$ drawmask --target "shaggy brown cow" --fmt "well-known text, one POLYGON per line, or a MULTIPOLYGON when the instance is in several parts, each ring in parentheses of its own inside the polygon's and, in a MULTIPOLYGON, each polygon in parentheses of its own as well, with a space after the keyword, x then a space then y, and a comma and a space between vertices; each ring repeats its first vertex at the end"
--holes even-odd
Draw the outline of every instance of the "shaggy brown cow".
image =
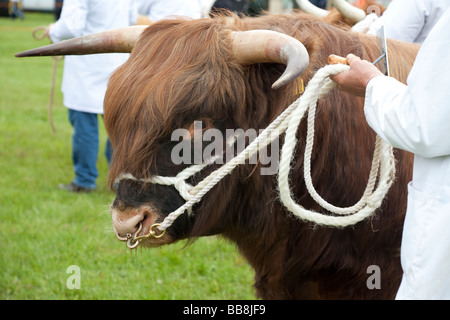
MULTIPOLYGON (((178 141, 171 141, 171 135, 176 129, 185 128, 192 131, 194 120, 203 120, 204 129, 214 127, 220 130, 264 128, 298 96, 294 90, 301 79, 306 84, 316 71, 325 64, 330 54, 345 55, 350 52, 372 61, 376 58, 375 38, 342 30, 303 13, 287 15, 271 15, 255 18, 185 20, 177 19, 161 21, 147 28, 137 42, 128 61, 115 72, 111 78, 105 100, 105 124, 114 149, 114 157, 110 171, 110 186, 120 174, 127 173, 143 179, 157 175, 174 176, 188 165, 173 164, 171 152, 178 141), (230 32, 267 28, 301 40, 309 54, 310 64, 297 80, 275 90, 270 88, 286 67, 278 63, 240 63, 233 52, 230 32)), ((402 275, 399 252, 406 201, 407 183, 411 178, 412 156, 396 149, 397 177, 381 207, 373 217, 348 228, 330 228, 295 219, 279 201, 275 175, 260 175, 261 164, 246 164, 238 167, 215 186, 193 209, 192 215, 181 215, 161 238, 143 240, 141 245, 157 246, 183 239, 219 234, 235 243, 254 269, 256 296, 265 299, 385 299, 394 297, 402 275), (381 290, 367 287, 371 266, 378 266, 381 273, 381 290)), ((352 206, 361 196, 367 182, 375 136, 365 120, 362 99, 334 90, 318 101, 316 121, 315 142, 312 158, 312 178, 318 192, 323 198, 337 206, 352 206)), ((186 202, 172 186, 156 185, 123 178, 117 185, 117 196, 111 207, 113 223, 119 238, 125 241, 127 233, 147 234, 151 226, 186 202)), ((300 142, 290 178, 297 202, 306 208, 323 212, 306 192, 302 171, 305 127, 302 123, 298 132, 300 142)), ((418 50, 417 46, 389 40, 391 75, 405 81, 418 50)), ((188 181, 194 185, 219 165, 212 164, 188 181)))

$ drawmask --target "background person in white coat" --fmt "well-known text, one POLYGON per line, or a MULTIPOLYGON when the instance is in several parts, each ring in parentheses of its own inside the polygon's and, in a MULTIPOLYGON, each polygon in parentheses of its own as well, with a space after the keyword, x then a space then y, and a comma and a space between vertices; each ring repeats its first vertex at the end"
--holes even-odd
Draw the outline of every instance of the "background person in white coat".
POLYGON ((370 28, 368 34, 375 34, 381 25, 385 26, 386 37, 402 41, 422 44, 430 32, 439 20, 443 14, 450 6, 450 0, 394 0, 389 5, 382 15, 370 28))
POLYGON ((150 22, 154 22, 171 16, 181 16, 188 17, 196 19, 202 17, 202 5, 201 0, 188 0, 190 1, 182 0, 139 0, 139 14, 146 16, 150 21, 150 22))
MULTIPOLYGON (((69 120, 74 130, 72 138, 72 157, 75 173, 75 177, 71 183, 58 187, 74 192, 88 192, 95 189, 98 172, 96 164, 99 146, 98 115, 103 113, 103 101, 109 76, 115 69, 126 61, 128 54, 96 54, 98 55, 75 56, 65 56, 62 88, 64 105, 69 109, 69 120)), ((62 9, 60 19, 45 30, 52 42, 56 42, 105 30, 129 26, 135 23, 137 19, 137 4, 132 0, 65 0, 62 9)), ((111 147, 108 139, 105 153, 109 164, 111 157, 111 147)))
POLYGON ((361 60, 356 56, 348 55, 350 70, 331 78, 338 83, 339 88, 357 95, 365 96, 365 112, 368 123, 383 139, 395 147, 415 153, 412 182, 408 186, 408 203, 401 248, 401 262, 404 273, 396 299, 450 299, 450 120, 450 96, 449 83, 450 66, 448 59, 450 52, 450 8, 445 13, 422 45, 407 81, 407 86, 389 77, 384 76, 370 62, 361 60))

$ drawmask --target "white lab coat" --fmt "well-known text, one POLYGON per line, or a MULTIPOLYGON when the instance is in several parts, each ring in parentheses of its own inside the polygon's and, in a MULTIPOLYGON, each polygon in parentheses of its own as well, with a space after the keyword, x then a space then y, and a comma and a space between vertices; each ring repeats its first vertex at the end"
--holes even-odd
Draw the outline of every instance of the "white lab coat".
POLYGON ((394 146, 414 153, 415 157, 412 182, 408 186, 408 204, 401 249, 401 261, 404 273, 397 299, 450 299, 450 89, 450 66, 448 59, 450 52, 450 8, 429 35, 420 50, 407 81, 408 87, 393 79, 382 76, 374 78, 369 82, 366 89, 365 112, 368 123, 382 138, 394 146))
POLYGON ((383 14, 370 28, 368 34, 374 34, 381 25, 385 26, 386 37, 398 40, 422 44, 429 33, 443 14, 450 6, 450 0, 393 0, 383 14))
POLYGON ((196 19, 202 17, 202 5, 200 0, 140 0, 139 11, 140 14, 145 15, 152 21, 156 21, 173 16, 181 16, 188 17, 196 19))
MULTIPOLYGON (((70 109, 92 113, 103 114, 103 101, 109 77, 113 71, 127 60, 129 54, 98 54, 82 56, 66 56, 65 58, 62 84, 63 100, 65 106, 70 109)), ((62 10, 60 19, 50 28, 49 35, 53 42, 57 42, 71 38, 111 29, 129 26, 137 22, 137 3, 132 0, 65 0, 62 10)))

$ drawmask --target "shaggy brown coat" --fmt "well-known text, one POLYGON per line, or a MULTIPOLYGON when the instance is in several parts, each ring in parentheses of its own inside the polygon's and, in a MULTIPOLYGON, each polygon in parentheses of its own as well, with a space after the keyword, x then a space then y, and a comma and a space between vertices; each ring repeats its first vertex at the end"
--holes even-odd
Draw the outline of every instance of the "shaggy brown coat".
MULTIPOLYGON (((227 18, 188 20, 179 19, 160 21, 145 30, 127 62, 114 73, 110 81, 105 100, 105 124, 113 146, 114 156, 110 170, 110 184, 120 174, 126 172, 144 179, 155 174, 173 175, 182 169, 171 163, 169 150, 171 133, 177 128, 190 128, 194 120, 203 120, 207 125, 222 128, 263 129, 296 98, 295 89, 298 83, 292 83, 278 90, 271 90, 271 85, 282 73, 284 66, 275 64, 240 65, 233 61, 228 34, 232 31, 259 29, 269 29, 287 34, 300 40, 308 50, 310 57, 309 67, 301 77, 306 85, 315 72, 326 63, 329 54, 346 55, 351 52, 371 62, 377 58, 374 38, 340 29, 307 15, 298 13, 289 15, 268 15, 256 18, 227 18)), ((195 216, 187 223, 175 227, 179 230, 171 232, 175 240, 217 234, 233 241, 255 270, 255 285, 257 296, 265 299, 336 298, 349 299, 394 298, 402 275, 399 253, 406 202, 407 183, 411 178, 412 156, 396 149, 397 178, 382 206, 373 217, 352 227, 341 229, 316 226, 293 218, 278 200, 276 176, 261 176, 256 165, 242 165, 220 182, 194 209, 195 216), (381 271, 381 290, 367 289, 367 267, 378 265, 381 271)), ((362 99, 334 90, 318 102, 316 120, 315 143, 312 158, 312 177, 314 185, 323 198, 337 206, 351 206, 361 197, 366 185, 376 136, 365 120, 362 99)), ((172 198, 172 192, 158 194, 162 188, 143 186, 135 192, 130 191, 135 182, 123 181, 119 186, 118 197, 113 205, 117 207, 138 206, 145 202, 158 202, 157 198, 172 198), (134 199, 132 193, 157 193, 156 200, 134 199)), ((391 75, 405 82, 418 50, 417 46, 389 40, 391 75)), ((309 209, 322 211, 306 192, 302 173, 305 126, 302 121, 299 131, 299 145, 290 179, 298 203, 309 209)))

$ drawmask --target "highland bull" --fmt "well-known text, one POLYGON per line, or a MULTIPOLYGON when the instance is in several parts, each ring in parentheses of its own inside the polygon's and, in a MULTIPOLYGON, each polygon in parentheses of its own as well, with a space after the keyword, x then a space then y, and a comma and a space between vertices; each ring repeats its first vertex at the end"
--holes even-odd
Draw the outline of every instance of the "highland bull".
MULTIPOLYGON (((345 55, 351 52, 373 62, 377 57, 376 40, 372 37, 340 29, 308 15, 296 13, 288 15, 268 15, 256 18, 222 18, 193 20, 175 19, 161 21, 146 28, 130 28, 125 34, 113 32, 72 41, 74 47, 65 43, 34 51, 38 55, 76 54, 131 51, 130 59, 112 75, 105 98, 104 111, 105 124, 114 149, 114 155, 109 174, 110 185, 117 188, 116 198, 111 206, 112 220, 118 238, 124 240, 153 232, 152 227, 182 205, 186 201, 174 187, 143 182, 155 176, 174 176, 189 165, 175 164, 171 156, 176 141, 171 140, 172 132, 181 128, 195 135, 194 121, 203 121, 200 130, 216 129, 224 133, 228 130, 264 128, 293 101, 301 94, 296 89, 302 81, 306 85, 316 71, 327 63, 329 54, 345 55), (134 178, 116 180, 125 173, 134 178)), ((279 201, 275 175, 259 174, 260 163, 241 165, 223 179, 187 214, 182 214, 164 234, 142 240, 141 245, 151 247, 172 243, 179 240, 219 234, 233 242, 255 271, 256 297, 268 299, 386 299, 394 297, 402 276, 399 253, 406 202, 407 182, 411 180, 412 157, 406 152, 395 150, 397 177, 382 205, 372 217, 347 228, 331 228, 295 219, 279 201), (381 289, 374 289, 367 286, 368 270, 372 265, 380 269, 381 289)), ((311 177, 318 192, 331 203, 344 207, 356 203, 364 190, 370 170, 375 134, 366 123, 363 111, 363 99, 333 90, 318 101, 311 177)), ((291 186, 298 202, 306 208, 324 212, 306 192, 302 171, 305 127, 302 123, 298 129, 299 142, 290 176, 291 186)), ((418 51, 418 46, 394 41, 388 41, 392 77, 405 81, 418 51)), ((187 181, 194 186, 219 165, 211 164, 187 181)))

